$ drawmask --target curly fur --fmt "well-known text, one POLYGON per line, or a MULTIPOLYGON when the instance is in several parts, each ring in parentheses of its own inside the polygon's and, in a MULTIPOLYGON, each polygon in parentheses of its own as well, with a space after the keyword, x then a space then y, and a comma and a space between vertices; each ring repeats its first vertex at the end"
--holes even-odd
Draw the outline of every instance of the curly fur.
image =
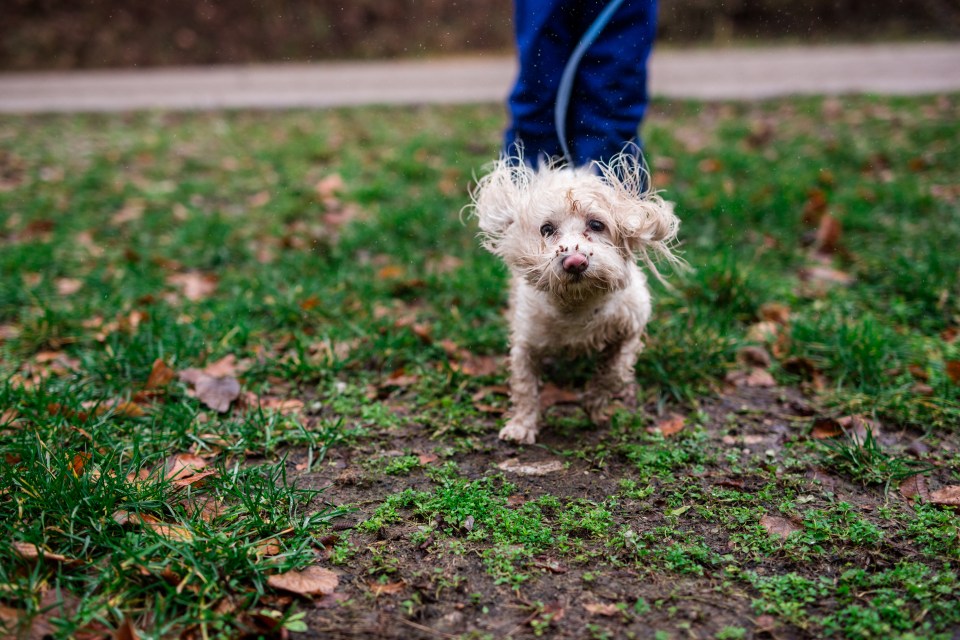
POLYGON ((511 271, 510 324, 511 414, 499 438, 533 444, 539 429, 539 378, 542 359, 550 354, 573 355, 600 353, 600 367, 586 388, 584 406, 593 422, 604 422, 604 411, 611 397, 626 391, 635 406, 634 367, 644 328, 652 312, 646 277, 636 264, 639 258, 659 278, 651 256, 676 264, 682 263, 670 249, 680 226, 671 204, 644 188, 647 181, 642 165, 633 154, 622 153, 607 164, 596 163, 579 169, 551 163, 534 170, 519 158, 503 157, 491 165, 472 192, 473 212, 478 219, 483 246, 504 261, 511 271))

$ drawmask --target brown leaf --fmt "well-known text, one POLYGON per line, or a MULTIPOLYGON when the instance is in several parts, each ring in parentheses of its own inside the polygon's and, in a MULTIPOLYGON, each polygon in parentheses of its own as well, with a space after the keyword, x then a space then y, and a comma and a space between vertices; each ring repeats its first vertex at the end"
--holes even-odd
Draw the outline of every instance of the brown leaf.
POLYGON ((71 467, 76 477, 82 476, 87 463, 91 459, 92 455, 87 452, 79 452, 75 454, 71 463, 71 467))
POLYGON ((418 458, 421 465, 425 465, 433 463, 439 459, 436 454, 428 453, 422 453, 424 454, 419 454, 418 458))
POLYGON ((55 283, 56 289, 58 294, 64 296, 72 295, 81 289, 83 285, 83 281, 73 278, 67 278, 65 277, 56 279, 55 283))
POLYGON ((476 377, 493 375, 501 369, 500 358, 496 356, 484 355, 482 356, 463 351, 459 354, 461 358, 459 362, 451 362, 450 366, 454 371, 458 371, 466 375, 476 377))
POLYGON ((841 225, 837 219, 827 213, 820 220, 816 236, 816 252, 823 254, 833 254, 839 249, 842 230, 841 225))
POLYGON ((235 378, 229 377, 217 378, 209 375, 198 369, 191 368, 181 371, 178 375, 181 380, 193 385, 193 395, 210 408, 220 413, 224 413, 228 411, 232 402, 240 396, 240 384, 235 378))
POLYGON ((129 617, 125 617, 123 621, 117 629, 113 632, 112 640, 138 640, 140 636, 129 617))
POLYGON ((167 478, 172 479, 182 476, 187 476, 203 470, 207 467, 207 462, 199 456, 189 453, 176 453, 166 459, 164 465, 164 473, 167 478))
POLYGON ((215 292, 217 286, 218 278, 214 275, 195 272, 188 272, 186 273, 173 274, 167 277, 167 283, 180 288, 184 296, 189 300, 194 302, 203 300, 207 298, 215 292))
POLYGON ((799 270, 798 275, 802 281, 820 284, 826 284, 849 285, 854 282, 854 278, 849 274, 831 267, 815 265, 803 268, 799 270))
POLYGON ((497 467, 503 471, 519 475, 530 476, 544 476, 561 471, 565 468, 563 462, 559 460, 549 460, 529 462, 522 462, 515 458, 502 461, 497 467))
POLYGON ((278 538, 271 538, 258 542, 255 546, 254 551, 257 556, 264 556, 268 557, 280 554, 282 550, 277 539, 278 538))
POLYGON ((665 419, 658 421, 656 425, 646 428, 649 433, 659 433, 665 437, 669 437, 681 431, 685 426, 685 416, 677 414, 673 414, 665 419))
POLYGON ((394 265, 387 265, 378 270, 377 274, 377 278, 381 280, 395 280, 403 277, 405 272, 402 266, 394 265))
POLYGON ((803 208, 802 215, 802 222, 809 226, 813 226, 817 224, 826 211, 827 207, 827 200, 826 195, 821 189, 815 188, 808 191, 808 199, 803 208))
POLYGON ((589 603, 584 605, 585 610, 592 615, 596 615, 610 617, 619 615, 621 610, 616 603, 589 603))
POLYGON ((769 371, 758 367, 753 367, 747 371, 742 370, 732 371, 727 374, 725 378, 726 381, 738 387, 771 387, 776 386, 776 382, 772 375, 769 371))
POLYGON ((960 485, 948 485, 929 493, 929 503, 947 506, 960 506, 960 485))
POLYGON ((540 409, 545 410, 553 406, 560 404, 575 404, 581 402, 581 394, 575 391, 558 387, 552 383, 547 383, 542 389, 540 397, 540 409))
POLYGON ((25 560, 37 560, 42 557, 44 560, 58 562, 68 565, 72 565, 81 564, 82 561, 64 556, 39 547, 35 544, 18 541, 13 541, 12 546, 17 555, 25 560))
POLYGON ((777 516, 765 515, 760 518, 760 525, 769 533, 785 539, 792 533, 801 529, 789 519, 777 516))
POLYGON ((756 346, 747 346, 740 349, 737 355, 740 362, 748 366, 755 367, 759 367, 764 369, 769 368, 771 361, 771 357, 767 350, 762 347, 756 346))
POLYGON ((143 389, 150 390, 155 390, 165 388, 176 376, 176 372, 165 363, 163 359, 157 358, 152 365, 151 371, 145 384, 143 389))
POLYGON ((141 218, 145 208, 145 202, 141 199, 130 199, 124 203, 123 207, 111 217, 111 225, 118 226, 128 222, 136 221, 141 218))
POLYGON ((268 576, 267 584, 273 588, 305 596, 316 595, 325 595, 333 593, 338 586, 339 580, 337 574, 327 569, 314 565, 300 571, 289 571, 285 573, 268 576))
POLYGON ((783 304, 777 303, 765 303, 760 307, 759 314, 762 320, 768 321, 772 321, 782 325, 788 325, 791 313, 789 307, 783 304))
POLYGON ((828 439, 837 437, 843 434, 843 430, 836 420, 829 418, 818 418, 814 423, 811 434, 814 439, 828 439))
POLYGON ((181 541, 190 541, 193 539, 190 530, 183 526, 161 522, 155 517, 149 514, 139 514, 121 510, 113 513, 113 519, 122 526, 127 525, 138 525, 157 534, 162 537, 172 540, 181 541))
POLYGON ((954 384, 960 384, 960 360, 949 360, 945 362, 945 372, 954 384))
POLYGON ((930 495, 926 485, 926 480, 923 476, 918 474, 907 478, 900 484, 899 491, 902 497, 912 505, 917 497, 924 501, 930 501, 930 495))
POLYGON ((368 586, 371 592, 374 596, 389 595, 400 593, 405 588, 406 584, 402 579, 400 581, 384 584, 373 581, 369 582, 368 586))
POLYGON ((779 335, 781 330, 781 324, 772 320, 766 320, 754 324, 747 328, 746 338, 750 342, 769 344, 775 342, 779 335))
POLYGON ((233 377, 237 377, 239 366, 235 355, 228 354, 217 360, 205 366, 202 370, 206 375, 216 378, 233 377))
POLYGON ((394 371, 380 384, 381 388, 390 387, 406 387, 415 384, 419 381, 419 376, 414 374, 407 375, 403 367, 394 371))

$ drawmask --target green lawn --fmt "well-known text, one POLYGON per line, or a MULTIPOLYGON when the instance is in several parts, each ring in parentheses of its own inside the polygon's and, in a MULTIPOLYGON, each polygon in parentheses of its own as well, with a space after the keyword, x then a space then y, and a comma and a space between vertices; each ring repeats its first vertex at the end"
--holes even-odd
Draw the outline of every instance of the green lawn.
MULTIPOLYGON (((644 132, 656 187, 678 204, 683 256, 694 269, 655 287, 655 313, 637 370, 645 410, 615 413, 609 429, 594 429, 572 405, 553 407, 542 443, 522 449, 495 440, 505 401, 505 273, 480 247, 465 207, 470 181, 496 153, 503 116, 501 106, 357 109, 313 112, 0 117, 0 625, 63 637, 98 637, 119 627, 144 637, 277 636, 287 631, 362 637, 665 637, 952 637, 960 628, 960 518, 937 491, 960 482, 960 95, 916 98, 793 99, 754 104, 655 103, 644 132), (555 462, 538 477, 504 464, 555 462), (297 589, 282 580, 310 568, 297 589)), ((559 367, 554 382, 581 384, 583 367, 559 367)))

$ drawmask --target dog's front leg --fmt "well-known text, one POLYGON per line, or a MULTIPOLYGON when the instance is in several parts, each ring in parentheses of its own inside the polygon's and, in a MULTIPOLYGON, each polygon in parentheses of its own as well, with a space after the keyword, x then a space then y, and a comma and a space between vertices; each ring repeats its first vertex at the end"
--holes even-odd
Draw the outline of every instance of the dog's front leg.
POLYGON ((588 383, 583 403, 590 419, 594 424, 601 425, 607 422, 605 410, 611 398, 616 395, 623 394, 624 402, 628 409, 636 409, 636 385, 634 369, 638 353, 642 347, 640 335, 632 335, 608 347, 603 353, 603 358, 595 375, 588 383))
POLYGON ((525 444, 534 444, 538 431, 539 407, 539 382, 538 367, 531 351, 525 344, 518 343, 511 346, 510 359, 511 417, 499 433, 499 438, 525 444))

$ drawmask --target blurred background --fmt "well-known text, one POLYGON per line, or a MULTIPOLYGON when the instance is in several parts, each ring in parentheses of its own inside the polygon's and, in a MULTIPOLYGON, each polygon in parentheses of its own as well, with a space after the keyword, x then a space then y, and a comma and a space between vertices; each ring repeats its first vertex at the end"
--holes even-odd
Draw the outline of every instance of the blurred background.
MULTIPOLYGON (((3 0, 0 27, 0 70, 85 69, 211 64, 412 57, 509 52, 512 45, 511 0, 159 0, 144 3, 119 0, 3 0)), ((679 46, 892 41, 952 40, 960 36, 960 2, 954 0, 662 0, 658 46, 679 46)))

